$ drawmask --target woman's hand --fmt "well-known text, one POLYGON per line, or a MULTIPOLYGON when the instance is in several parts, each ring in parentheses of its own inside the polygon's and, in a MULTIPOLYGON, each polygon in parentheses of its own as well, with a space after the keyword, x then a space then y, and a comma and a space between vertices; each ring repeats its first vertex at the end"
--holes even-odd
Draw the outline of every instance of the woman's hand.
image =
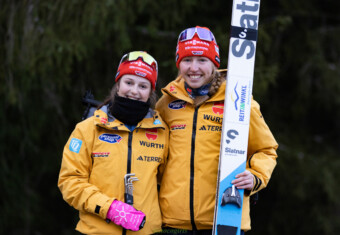
POLYGON ((245 170, 245 171, 235 176, 236 179, 231 182, 232 184, 236 186, 236 188, 241 189, 252 190, 254 185, 254 177, 252 173, 247 170, 245 170))

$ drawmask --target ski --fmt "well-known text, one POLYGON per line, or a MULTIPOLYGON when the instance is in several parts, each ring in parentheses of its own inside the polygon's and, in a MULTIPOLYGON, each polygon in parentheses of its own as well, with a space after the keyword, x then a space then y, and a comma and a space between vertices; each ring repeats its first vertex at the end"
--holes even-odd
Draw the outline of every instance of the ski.
POLYGON ((217 182, 216 198, 213 229, 213 235, 239 235, 241 231, 241 225, 243 198, 244 190, 232 186, 231 182, 236 175, 244 171, 246 167, 250 114, 255 58, 258 25, 259 19, 260 0, 233 0, 231 27, 228 62, 228 67, 222 128, 220 153, 217 182))

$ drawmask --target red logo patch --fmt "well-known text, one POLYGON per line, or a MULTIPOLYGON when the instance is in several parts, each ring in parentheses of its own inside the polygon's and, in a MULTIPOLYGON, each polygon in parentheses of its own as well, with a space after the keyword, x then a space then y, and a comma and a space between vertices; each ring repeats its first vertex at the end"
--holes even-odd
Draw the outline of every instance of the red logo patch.
POLYGON ((212 110, 215 114, 219 114, 219 115, 223 114, 224 108, 224 101, 217 101, 219 102, 214 102, 213 107, 212 105, 212 110))
POLYGON ((157 134, 158 130, 156 129, 146 129, 146 137, 150 140, 156 140, 158 135, 157 134))
POLYGON ((100 121, 102 124, 108 123, 106 122, 108 121, 107 118, 103 117, 102 117, 101 116, 100 121))
POLYGON ((170 92, 173 92, 175 90, 175 86, 170 86, 170 92))
POLYGON ((171 126, 171 130, 176 130, 185 129, 186 125, 187 124, 181 124, 177 125, 173 125, 171 126))

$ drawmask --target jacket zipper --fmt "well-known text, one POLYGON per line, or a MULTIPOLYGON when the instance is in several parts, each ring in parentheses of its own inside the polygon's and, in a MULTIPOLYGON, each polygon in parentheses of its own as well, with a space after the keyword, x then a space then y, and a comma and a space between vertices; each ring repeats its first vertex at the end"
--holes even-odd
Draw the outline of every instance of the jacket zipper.
POLYGON ((198 110, 199 106, 195 108, 194 117, 193 115, 193 120, 191 144, 191 149, 190 176, 190 213, 192 228, 193 231, 197 230, 195 223, 194 216, 194 169, 195 149, 195 142, 196 136, 197 120, 198 110))
MULTIPOLYGON (((128 143, 128 148, 127 165, 127 174, 130 174, 131 172, 131 164, 132 148, 132 140, 133 132, 129 132, 128 143)), ((127 230, 123 228, 122 235, 126 235, 127 230)))
POLYGON ((131 163, 132 147, 132 140, 133 132, 129 132, 128 143, 128 152, 127 167, 127 174, 130 174, 131 172, 131 163))

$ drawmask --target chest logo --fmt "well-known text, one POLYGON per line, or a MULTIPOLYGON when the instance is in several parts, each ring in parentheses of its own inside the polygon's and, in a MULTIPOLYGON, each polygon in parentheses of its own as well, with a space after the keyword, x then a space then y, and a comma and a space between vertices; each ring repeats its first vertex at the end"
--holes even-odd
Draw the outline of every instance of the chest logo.
POLYGON ((186 128, 186 124, 179 124, 177 125, 173 125, 169 128, 172 130, 182 130, 186 128))
POLYGON ((108 157, 110 154, 110 152, 94 152, 90 155, 92 155, 92 157, 108 157))
POLYGON ((146 137, 150 140, 156 140, 158 136, 158 132, 157 134, 158 130, 156 129, 146 129, 145 134, 146 132, 146 137))
POLYGON ((224 101, 217 101, 219 102, 214 102, 213 106, 212 107, 212 111, 216 114, 222 115, 224 110, 224 101))
POLYGON ((171 109, 172 109, 176 110, 181 109, 186 107, 186 102, 182 100, 176 100, 174 101, 170 103, 169 103, 168 107, 171 109))
POLYGON ((102 124, 106 124, 108 121, 108 119, 104 117, 102 117, 101 116, 100 121, 102 124))
POLYGON ((99 140, 110 143, 119 143, 122 139, 122 137, 116 134, 103 134, 99 136, 99 140))

